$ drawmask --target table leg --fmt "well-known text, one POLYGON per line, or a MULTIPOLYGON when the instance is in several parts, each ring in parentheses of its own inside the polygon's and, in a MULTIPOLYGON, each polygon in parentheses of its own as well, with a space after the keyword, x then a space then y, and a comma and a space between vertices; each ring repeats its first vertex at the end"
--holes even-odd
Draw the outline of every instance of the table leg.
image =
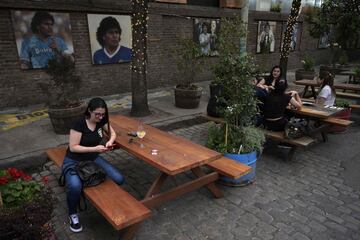
POLYGON ((305 98, 306 97, 306 93, 308 89, 308 86, 305 86, 303 92, 302 97, 305 98))
MULTIPOLYGON (((224 196, 223 194, 217 186, 213 182, 206 185, 206 186, 213 195, 217 198, 222 198, 224 196)), ((198 177, 202 177, 206 175, 201 169, 200 167, 195 167, 197 168, 192 169, 192 172, 198 177)))
POLYGON ((316 99, 316 94, 315 87, 313 86, 311 86, 312 94, 313 98, 316 99))
MULTIPOLYGON (((203 186, 207 186, 219 179, 219 174, 216 172, 211 172, 213 173, 206 174, 191 181, 185 183, 179 186, 173 188, 164 192, 159 193, 161 186, 165 179, 163 179, 169 175, 163 173, 157 178, 147 194, 147 197, 141 201, 146 207, 151 208, 159 205, 164 202, 171 200, 186 193, 197 189, 203 186)), ((221 192, 215 196, 220 197, 221 192)), ((214 192, 216 193, 216 191, 214 188, 214 192)), ((214 187, 216 188, 215 184, 214 187)))
POLYGON ((165 181, 167 179, 168 175, 162 172, 160 174, 153 183, 149 190, 148 191, 145 197, 145 199, 150 197, 159 192, 160 192, 161 188, 161 187, 165 181))
POLYGON ((133 224, 133 225, 128 227, 124 233, 120 236, 120 240, 130 240, 134 239, 136 233, 140 226, 140 223, 136 223, 138 224, 133 224))

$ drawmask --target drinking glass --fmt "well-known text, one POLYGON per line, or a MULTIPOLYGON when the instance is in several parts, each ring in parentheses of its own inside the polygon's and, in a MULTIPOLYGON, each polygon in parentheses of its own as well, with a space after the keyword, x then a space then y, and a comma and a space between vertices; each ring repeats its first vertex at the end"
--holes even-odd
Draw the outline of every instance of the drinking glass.
POLYGON ((140 139, 140 147, 142 148, 146 147, 145 146, 142 141, 143 137, 144 138, 146 134, 146 132, 142 123, 139 124, 139 125, 136 133, 138 138, 140 139))

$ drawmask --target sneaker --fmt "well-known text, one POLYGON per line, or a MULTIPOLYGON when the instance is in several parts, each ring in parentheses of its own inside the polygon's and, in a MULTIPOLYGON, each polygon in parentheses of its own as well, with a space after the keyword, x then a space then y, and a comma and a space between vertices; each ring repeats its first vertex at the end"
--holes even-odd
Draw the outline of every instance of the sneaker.
POLYGON ((69 216, 70 222, 70 230, 73 232, 78 233, 76 232, 80 232, 82 231, 82 227, 79 221, 78 215, 77 214, 73 214, 69 216))

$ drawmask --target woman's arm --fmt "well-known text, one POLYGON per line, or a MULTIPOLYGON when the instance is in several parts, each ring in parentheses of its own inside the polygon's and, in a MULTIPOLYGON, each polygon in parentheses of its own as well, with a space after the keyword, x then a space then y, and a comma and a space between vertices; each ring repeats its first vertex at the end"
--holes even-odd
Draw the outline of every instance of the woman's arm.
POLYGON ((69 143, 69 147, 71 152, 81 153, 94 152, 100 152, 100 153, 104 152, 108 150, 105 146, 101 145, 98 145, 93 147, 89 147, 81 146, 80 143, 82 133, 72 129, 70 130, 69 143))
POLYGON ((302 103, 297 101, 293 96, 290 100, 290 104, 296 108, 297 109, 301 109, 302 105, 302 103))
POLYGON ((318 96, 316 99, 316 104, 323 105, 321 106, 325 105, 325 100, 327 100, 323 97, 318 96))
MULTIPOLYGON (((109 146, 113 145, 114 142, 116 138, 116 133, 110 124, 110 137, 105 146, 106 147, 111 147, 109 146)), ((103 128, 104 130, 105 128, 107 132, 108 126, 108 124, 105 124, 103 128)))

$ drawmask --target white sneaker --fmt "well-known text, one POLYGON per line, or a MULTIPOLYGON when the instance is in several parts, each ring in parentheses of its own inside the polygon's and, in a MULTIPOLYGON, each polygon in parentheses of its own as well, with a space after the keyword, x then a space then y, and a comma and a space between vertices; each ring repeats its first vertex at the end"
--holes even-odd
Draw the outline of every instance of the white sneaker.
POLYGON ((79 221, 78 215, 77 214, 73 214, 69 216, 70 222, 70 230, 73 232, 77 233, 82 231, 82 227, 79 221))

